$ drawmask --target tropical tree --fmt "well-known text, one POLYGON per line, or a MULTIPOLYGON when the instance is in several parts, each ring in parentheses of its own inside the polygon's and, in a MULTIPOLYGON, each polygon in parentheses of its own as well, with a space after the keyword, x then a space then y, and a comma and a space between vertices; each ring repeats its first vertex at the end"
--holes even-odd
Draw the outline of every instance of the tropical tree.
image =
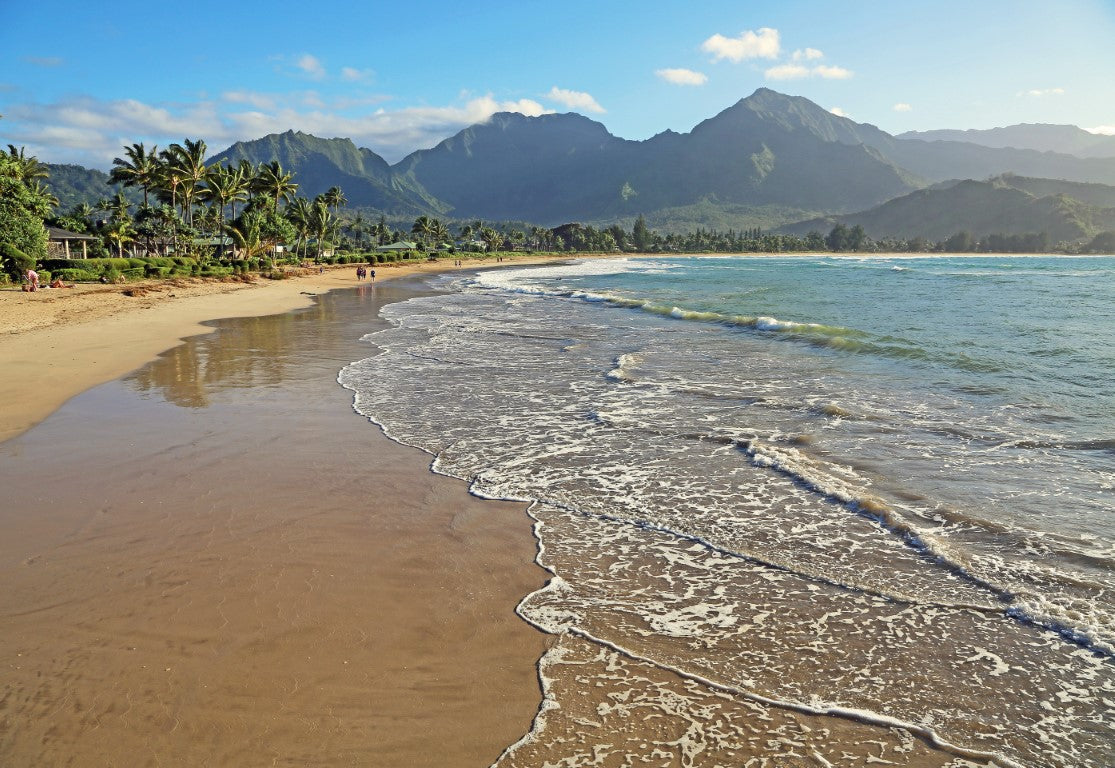
POLYGON ((413 224, 410 232, 415 235, 417 240, 424 246, 428 245, 432 235, 434 225, 433 224, 434 220, 430 217, 424 215, 418 217, 413 224))
POLYGON ((332 229, 333 218, 323 197, 319 196, 312 202, 309 224, 310 233, 316 240, 316 258, 320 259, 324 251, 324 244, 332 229))
POLYGON ((153 145, 149 153, 143 143, 134 143, 129 147, 124 148, 126 159, 114 158, 112 162, 113 167, 109 177, 111 183, 120 183, 127 187, 136 186, 142 188, 144 205, 149 205, 149 191, 158 185, 160 170, 160 162, 157 147, 153 145))
POLYGON ((49 176, 49 171, 35 156, 26 156, 24 147, 16 148, 13 144, 8 144, 9 159, 13 161, 6 172, 11 174, 15 178, 29 185, 39 180, 46 180, 49 176))
POLYGON ((480 230, 480 239, 484 242, 486 247, 489 252, 494 252, 499 250, 504 245, 504 238, 502 234, 493 228, 485 227, 480 230))
POLYGON ((247 200, 246 186, 241 176, 240 169, 217 165, 209 169, 198 196, 203 200, 210 201, 217 213, 216 231, 223 232, 225 221, 225 207, 231 204, 233 208, 233 218, 235 218, 235 202, 247 200))
POLYGON ((448 228, 444 223, 437 219, 432 219, 429 233, 435 246, 439 246, 450 239, 450 234, 448 228))
POLYGON ((263 215, 257 211, 248 211, 236 221, 226 227, 226 231, 232 238, 235 250, 243 258, 256 258, 266 253, 269 249, 269 245, 263 237, 263 215))
POLYGON ((277 160, 261 165, 251 183, 252 190, 271 201, 271 208, 273 213, 277 213, 280 201, 285 202, 291 200, 299 186, 292 181, 293 177, 291 173, 284 171, 277 160))
POLYGON ((116 219, 103 231, 103 236, 107 244, 111 245, 115 243, 119 257, 123 257, 123 252, 124 244, 134 241, 134 236, 135 232, 130 218, 116 219))
POLYGON ((305 249, 308 245, 311 229, 311 223, 313 212, 313 204, 308 200, 301 197, 295 197, 283 212, 295 230, 297 238, 296 250, 301 248, 303 257, 305 254, 305 249))
POLYGON ((205 162, 206 145, 204 141, 185 139, 183 144, 172 144, 162 154, 164 161, 176 175, 180 185, 183 213, 188 226, 193 226, 193 204, 200 190, 200 185, 206 177, 206 167, 205 162))
MULTIPOLYGON (((43 220, 52 213, 52 200, 42 192, 44 188, 37 181, 42 178, 36 168, 44 170, 34 158, 27 158, 22 149, 7 156, 0 154, 0 252, 4 252, 5 262, 10 260, 12 251, 18 251, 21 260, 26 258, 32 265, 35 259, 45 258, 47 241, 43 220), (29 166, 33 172, 26 173, 29 166)), ((23 261, 18 264, 12 262, 5 265, 10 274, 18 275, 22 271, 23 261)))
POLYGON ((347 205, 347 200, 341 188, 337 186, 333 186, 323 194, 323 198, 327 206, 333 210, 335 215, 340 207, 347 205))

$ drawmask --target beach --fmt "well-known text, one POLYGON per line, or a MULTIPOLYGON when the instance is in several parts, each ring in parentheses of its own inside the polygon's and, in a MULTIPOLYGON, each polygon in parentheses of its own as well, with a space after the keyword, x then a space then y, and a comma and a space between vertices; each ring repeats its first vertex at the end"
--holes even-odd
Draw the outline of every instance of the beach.
POLYGON ((13 437, 1 443, 0 658, 6 674, 0 708, 0 763, 18 765, 637 765, 913 766, 917 768, 1106 768, 1115 757, 1113 452, 1109 317, 1115 257, 879 256, 618 257, 455 271, 424 264, 422 278, 358 285, 347 268, 265 286, 158 286, 114 312, 90 298, 100 319, 52 326, 28 312, 1 347, 27 399, 41 414, 4 414, 13 437), (60 407, 37 391, 57 378, 85 375, 60 407), (136 348, 122 351, 89 328, 116 322, 136 348), (42 372, 44 341, 52 333, 61 372, 42 372))
POLYGON ((0 763, 12 766, 91 765, 488 765, 528 729, 541 700, 536 665, 547 639, 513 614, 518 600, 544 583, 523 504, 483 501, 468 495, 466 485, 428 472, 429 455, 390 442, 351 409, 351 395, 335 383, 340 367, 371 352, 360 336, 381 326, 378 307, 414 291, 386 278, 438 269, 425 264, 378 271, 378 283, 328 295, 333 288, 356 288, 355 267, 253 286, 207 283, 156 286, 143 296, 1 292, 0 437, 0 483, 5 491, 0 520, 0 665, 0 763))

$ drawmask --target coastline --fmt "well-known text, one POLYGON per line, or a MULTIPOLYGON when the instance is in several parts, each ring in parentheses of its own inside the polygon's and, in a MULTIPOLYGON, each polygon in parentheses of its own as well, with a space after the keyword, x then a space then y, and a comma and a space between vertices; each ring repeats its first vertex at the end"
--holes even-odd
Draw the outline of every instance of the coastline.
MULTIPOLYGON (((0 716, 0 762, 58 766, 78 759, 106 764, 488 765, 529 728, 541 698, 536 664, 549 640, 514 614, 519 600, 544 582, 524 505, 471 498, 462 482, 430 473, 428 455, 392 442, 351 410, 351 393, 336 384, 339 366, 372 350, 358 337, 379 326, 378 307, 414 290, 395 278, 449 268, 427 264, 378 271, 376 285, 355 289, 354 267, 228 291, 213 283, 194 294, 108 310, 101 318, 12 333, 0 340, 5 366, 0 479, 7 491, 0 523, 0 575, 6 586, 0 601, 0 660, 6 671, 0 716)), ((509 265, 552 260, 522 258, 509 265)))
MULTIPOLYGON (((226 318, 270 315, 310 306, 315 295, 338 289, 357 287, 354 265, 342 265, 281 280, 258 280, 252 283, 192 280, 143 281, 122 286, 87 285, 28 293, 16 289, 0 290, 0 360, 4 361, 4 376, 0 378, 0 443, 26 431, 80 392, 128 373, 191 335, 213 331, 204 322, 226 318), (137 296, 124 295, 138 288, 137 296)), ((560 261, 568 257, 520 256, 499 264, 492 258, 468 261, 458 268, 448 261, 376 265, 377 283, 414 275, 560 261)), ((576 254, 576 258, 601 258, 596 254, 576 254)))

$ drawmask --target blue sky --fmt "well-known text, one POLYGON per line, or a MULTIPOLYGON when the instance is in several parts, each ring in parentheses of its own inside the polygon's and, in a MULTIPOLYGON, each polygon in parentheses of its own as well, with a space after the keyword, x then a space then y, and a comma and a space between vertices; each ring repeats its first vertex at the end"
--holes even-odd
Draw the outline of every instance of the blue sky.
POLYGON ((0 143, 21 146, 44 162, 72 162, 104 169, 132 142, 160 145, 200 137, 214 154, 232 143, 294 128, 323 137, 348 137, 394 162, 498 111, 575 111, 599 121, 618 137, 641 140, 667 129, 684 132, 762 87, 809 98, 825 108, 894 133, 937 128, 987 128, 1023 122, 1072 124, 1115 133, 1115 4, 1114 0, 875 2, 814 2, 810 0, 660 2, 439 0, 273 3, 225 2, 16 2, 4 3, 0 43, 0 143))

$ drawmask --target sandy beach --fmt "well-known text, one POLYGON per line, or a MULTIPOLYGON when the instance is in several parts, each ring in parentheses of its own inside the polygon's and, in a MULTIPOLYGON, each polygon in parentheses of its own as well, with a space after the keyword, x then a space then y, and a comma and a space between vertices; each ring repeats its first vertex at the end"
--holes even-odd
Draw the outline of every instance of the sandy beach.
POLYGON ((461 483, 428 472, 429 456, 391 442, 350 408, 351 394, 336 385, 338 368, 373 351, 358 337, 379 327, 378 306, 415 290, 392 278, 438 269, 427 264, 378 270, 377 284, 328 294, 357 284, 351 267, 279 282, 150 284, 142 297, 96 287, 29 294, 0 291, 0 439, 0 481, 6 492, 0 516, 0 665, 0 763, 12 766, 139 765, 487 765, 529 728, 540 701, 536 664, 548 640, 513 614, 518 600, 545 581, 523 506, 475 500, 461 483))

